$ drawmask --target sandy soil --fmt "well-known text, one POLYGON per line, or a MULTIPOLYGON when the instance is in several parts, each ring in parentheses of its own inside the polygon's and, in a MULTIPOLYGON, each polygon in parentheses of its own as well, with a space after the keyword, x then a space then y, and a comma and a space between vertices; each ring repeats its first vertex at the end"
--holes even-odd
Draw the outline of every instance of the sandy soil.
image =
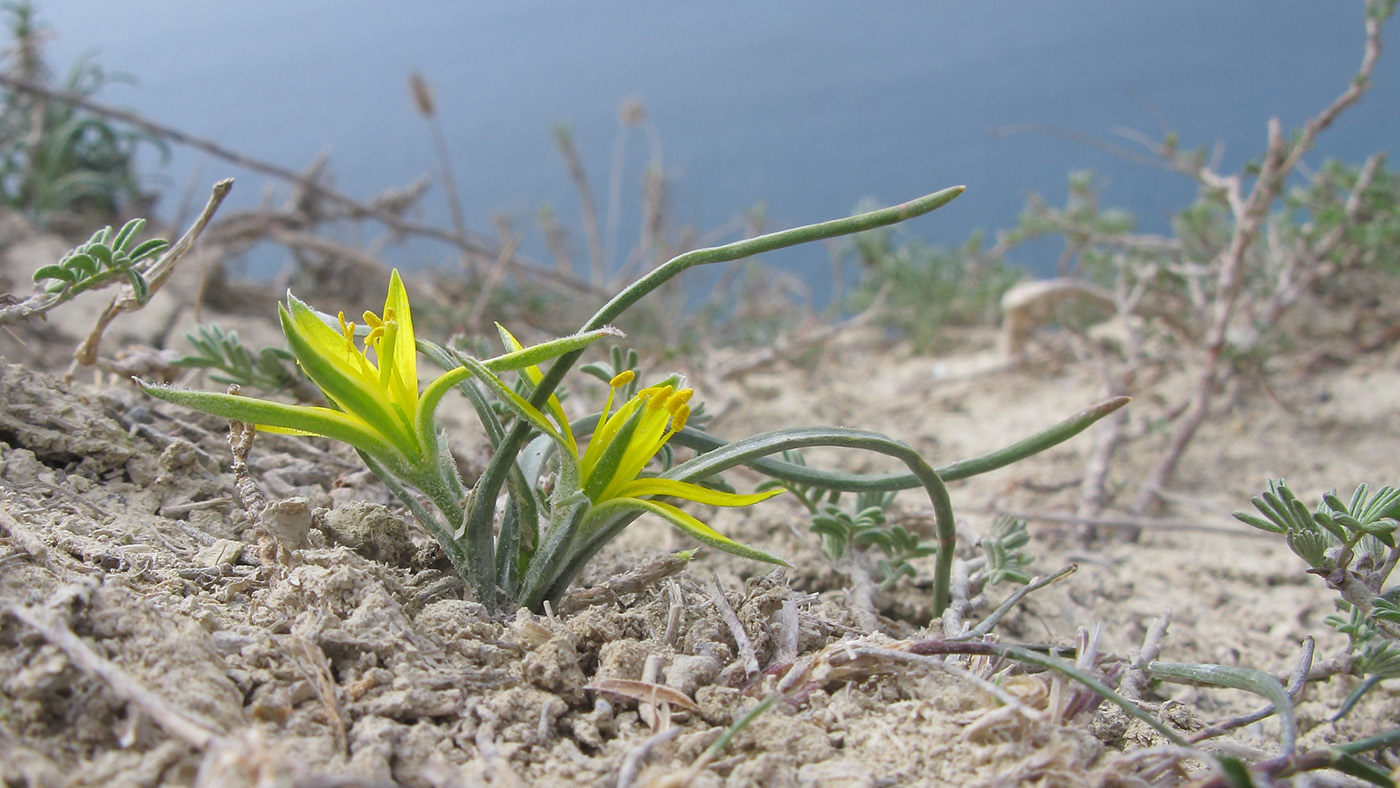
MULTIPOLYGON (((842 572, 819 554, 800 506, 782 498, 751 510, 715 514, 715 527, 789 558, 796 568, 781 572, 706 550, 678 575, 565 614, 494 619, 463 596, 431 541, 345 449, 319 440, 260 435, 250 459, 256 479, 277 508, 278 539, 257 531, 235 501, 224 423, 149 400, 115 376, 60 375, 93 310, 77 304, 0 339, 0 782, 7 785, 389 786, 672 785, 731 724, 786 679, 791 698, 759 717, 689 782, 694 786, 1136 785, 1185 783, 1187 775, 1140 754, 1160 736, 1056 677, 1014 670, 1001 683, 1026 711, 1010 710, 968 678, 879 654, 937 634, 929 625, 932 563, 873 598, 879 616, 872 631, 842 572), (743 630, 748 649, 725 622, 720 593, 743 630)), ((1270 364, 1272 396, 1255 385, 1210 423, 1178 473, 1166 517, 1214 529, 1149 528, 1135 544, 1109 534, 1085 544, 1073 526, 1031 521, 1036 574, 1079 564, 1071 578, 1032 595, 997 630, 1002 641, 1075 646, 1080 628, 1098 632, 1099 672, 1116 681, 1155 618, 1172 611, 1161 658, 1248 666, 1286 675, 1306 636, 1317 637, 1319 661, 1345 645, 1321 620, 1334 609, 1329 592, 1281 545, 1229 519, 1271 477, 1285 476, 1306 501, 1329 487, 1392 483, 1400 372, 1393 356, 1356 354, 1317 373, 1313 356, 1279 356, 1270 364)), ((923 358, 872 332, 845 333, 819 350, 728 381, 709 380, 703 364, 691 371, 699 394, 724 411, 713 430, 730 437, 784 425, 835 424, 877 429, 912 443, 938 465, 998 448, 1094 403, 1098 386, 1091 370, 1045 348, 1018 369, 1000 366, 991 332, 969 334, 956 355, 923 358)), ((1072 513, 1090 441, 1085 435, 1010 468, 951 486, 969 556, 997 512, 1072 513)), ((1167 440, 1162 418, 1188 391, 1188 371, 1167 365, 1129 408, 1128 441, 1109 477, 1120 510, 1167 440)), ((1394 727, 1399 699, 1386 687, 1374 692, 1341 724, 1326 721, 1355 682, 1340 677, 1310 686, 1298 710, 1306 747, 1394 727)), ((1151 711, 1186 732, 1260 705, 1258 699, 1231 691, 1154 684, 1143 695, 1151 711)), ((190 323, 197 264, 141 315, 114 326, 108 348, 178 336, 190 323)), ((583 578, 586 586, 690 544, 660 524, 640 522, 583 578)), ((11 289, 57 243, 15 234, 0 242, 11 289)), ((1220 746, 1255 756, 1277 750, 1277 724, 1267 720, 1227 737, 1220 746)), ((201 315, 238 328, 253 347, 275 336, 271 295, 259 316, 201 315)), ((902 493, 895 516, 930 537, 928 500, 902 493)), ((811 457, 860 471, 886 467, 866 457, 811 457)), ((989 588, 969 618, 983 618, 1012 588, 989 588)), ((1004 667, 979 658, 957 664, 983 678, 1004 667)), ((467 455, 476 438, 460 429, 467 455)))

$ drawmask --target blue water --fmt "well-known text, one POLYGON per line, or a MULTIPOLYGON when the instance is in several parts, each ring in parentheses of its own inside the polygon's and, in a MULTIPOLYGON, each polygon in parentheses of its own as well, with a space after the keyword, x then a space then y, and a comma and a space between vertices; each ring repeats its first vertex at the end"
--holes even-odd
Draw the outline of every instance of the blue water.
MULTIPOLYGON (((1295 125, 1341 91, 1361 60, 1361 3, 1306 0, 1179 0, 1155 3, 1094 0, 971 2, 932 0, 659 3, 634 0, 386 3, 363 0, 245 0, 235 3, 194 3, 177 0, 51 0, 40 13, 58 32, 50 51, 57 64, 96 46, 101 64, 139 77, 139 88, 113 87, 102 98, 268 161, 299 169, 323 148, 331 153, 338 188, 364 198, 438 168, 429 133, 409 101, 405 77, 416 68, 434 85, 470 227, 490 233, 490 213, 501 210, 530 232, 525 251, 544 257, 533 217, 544 203, 577 228, 577 201, 551 140, 552 125, 570 123, 603 206, 620 101, 640 96, 661 138, 677 221, 713 229, 762 202, 770 229, 847 215, 863 196, 889 204, 955 184, 969 185, 965 196, 909 229, 934 242, 959 243, 971 229, 1010 227, 1031 190, 1061 201, 1068 171, 1091 167, 1102 175, 1105 203, 1136 211, 1144 230, 1159 231, 1195 191, 1182 177, 1124 161, 1082 144, 1046 134, 991 135, 991 128, 1032 123, 1105 138, 1122 126, 1161 136, 1163 118, 1188 146, 1223 143, 1227 168, 1259 152, 1269 115, 1295 125)), ((1383 58, 1373 92, 1324 136, 1313 166, 1326 154, 1355 162, 1394 143, 1400 124, 1400 57, 1383 58)), ((161 208, 173 212, 183 191, 200 203, 210 182, 229 173, 240 177, 232 205, 254 205, 263 197, 267 181, 186 150, 153 176, 170 189, 161 208)), ((825 249, 813 248, 772 258, 807 277, 820 299, 831 271, 825 249)), ((449 249, 415 246, 401 264, 452 264, 449 249)), ((628 186, 635 186, 648 152, 639 134, 628 147, 628 186)), ((440 189, 429 194, 419 218, 450 225, 440 189)), ((1044 272, 1052 252, 1031 248, 1017 261, 1044 272)), ((634 236, 635 222, 624 222, 623 247, 634 236)))

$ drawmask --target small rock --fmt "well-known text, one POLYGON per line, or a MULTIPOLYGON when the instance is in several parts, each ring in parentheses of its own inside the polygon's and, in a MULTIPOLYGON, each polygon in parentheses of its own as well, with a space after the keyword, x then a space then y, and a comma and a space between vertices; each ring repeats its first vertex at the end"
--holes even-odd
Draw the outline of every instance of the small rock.
POLYGON ((261 524, 283 546, 292 550, 304 549, 309 546, 307 538, 313 519, 313 510, 308 500, 303 497, 294 497, 270 502, 263 511, 260 517, 261 524))
POLYGON ((245 545, 241 542, 225 539, 216 539, 213 543, 198 551, 192 560, 196 567, 215 567, 236 564, 243 552, 245 545))
POLYGON ((682 655, 674 658, 666 670, 666 684, 688 695, 692 695, 701 687, 711 685, 720 672, 720 665, 714 657, 706 655, 682 655))
POLYGON ((359 501, 328 511, 320 524, 321 529, 332 541, 350 548, 369 559, 396 566, 407 566, 412 557, 413 548, 404 519, 395 516, 381 505, 359 501))

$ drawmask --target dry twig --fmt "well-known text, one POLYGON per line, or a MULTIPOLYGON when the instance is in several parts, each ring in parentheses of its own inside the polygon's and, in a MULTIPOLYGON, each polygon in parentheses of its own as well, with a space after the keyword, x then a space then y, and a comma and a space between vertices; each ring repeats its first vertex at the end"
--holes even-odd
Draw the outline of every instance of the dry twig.
POLYGON ((97 653, 53 613, 16 605, 6 609, 8 613, 40 634, 46 640, 63 651, 76 667, 101 679, 117 697, 138 707, 168 733, 201 750, 211 745, 219 738, 218 734, 187 716, 173 704, 147 689, 118 666, 97 653))
POLYGON ((742 663, 747 677, 751 678, 759 673, 760 667, 754 647, 725 594, 719 582, 718 577, 714 576, 711 583, 710 596, 735 641, 739 653, 737 661, 742 663))

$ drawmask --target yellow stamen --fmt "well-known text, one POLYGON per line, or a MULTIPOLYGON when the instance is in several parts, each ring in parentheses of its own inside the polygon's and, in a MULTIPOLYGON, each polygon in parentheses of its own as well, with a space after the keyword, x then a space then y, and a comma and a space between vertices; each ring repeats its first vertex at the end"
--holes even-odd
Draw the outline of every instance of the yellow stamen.
POLYGON ((342 335, 345 340, 347 357, 353 357, 359 354, 354 345, 354 332, 356 323, 347 323, 343 310, 338 313, 338 319, 342 335))
POLYGON ((683 389, 669 397, 665 405, 666 409, 673 415, 677 412, 677 410, 686 404, 693 394, 693 389, 683 389))
POLYGON ((648 404, 649 409, 654 411, 659 410, 665 407, 674 390, 670 385, 662 387, 650 389, 650 400, 648 404))
POLYGON ((671 420, 670 429, 672 433, 678 432, 684 429, 690 415, 690 409, 688 405, 682 402, 674 411, 671 420))
POLYGON ((623 387, 632 382, 635 378, 635 373, 631 370, 624 370, 613 377, 610 382, 610 386, 615 389, 623 387))

